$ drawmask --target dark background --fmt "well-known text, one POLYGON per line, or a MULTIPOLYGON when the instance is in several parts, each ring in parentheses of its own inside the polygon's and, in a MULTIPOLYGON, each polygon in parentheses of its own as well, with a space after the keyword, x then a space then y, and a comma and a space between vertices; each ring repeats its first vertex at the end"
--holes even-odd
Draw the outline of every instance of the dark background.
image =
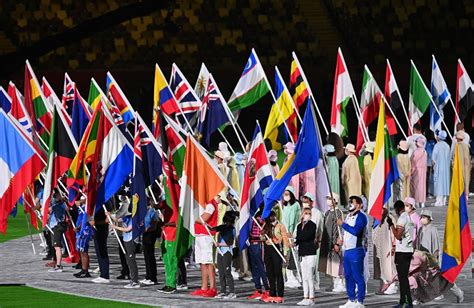
MULTIPOLYGON (((23 90, 24 60, 28 58, 39 79, 45 75, 60 98, 62 94, 64 71, 77 83, 82 96, 87 98, 90 78, 94 77, 105 89, 105 73, 110 70, 135 108, 150 123, 152 109, 154 64, 158 63, 168 79, 173 61, 178 65, 193 87, 201 64, 205 63, 215 79, 225 98, 229 98, 238 80, 252 48, 256 49, 271 84, 274 85, 274 65, 278 66, 286 82, 288 82, 292 51, 296 51, 328 127, 337 47, 342 48, 357 96, 360 97, 363 67, 366 63, 383 91, 385 80, 386 58, 390 59, 406 108, 408 104, 410 58, 414 61, 426 84, 430 86, 432 53, 436 56, 454 100, 455 96, 457 58, 461 58, 468 72, 473 72, 474 1, 424 0, 373 1, 311 0, 282 1, 258 0, 135 1, 127 0, 80 1, 70 0, 0 1, 0 82, 5 88, 11 79, 23 90)), ((272 102, 269 94, 262 101, 242 111, 239 122, 249 140, 257 118, 264 128, 272 102)), ((350 141, 355 141, 357 123, 353 107, 349 103, 350 141)), ((451 106, 445 108, 446 123, 452 128, 454 115, 451 106)), ((472 110, 466 119, 467 131, 471 133, 472 110)), ((225 132, 231 143, 237 145, 233 132, 225 132)), ((397 115, 403 126, 408 126, 401 110, 397 115)), ((427 113, 423 119, 424 129, 429 130, 427 113)), ((216 135, 215 144, 221 137, 216 135)))

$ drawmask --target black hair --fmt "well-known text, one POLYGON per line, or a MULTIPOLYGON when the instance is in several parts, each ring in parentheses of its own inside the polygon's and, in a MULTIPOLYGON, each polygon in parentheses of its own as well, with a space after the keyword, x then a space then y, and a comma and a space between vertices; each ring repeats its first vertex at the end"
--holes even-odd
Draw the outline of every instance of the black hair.
MULTIPOLYGON (((288 191, 288 192, 290 195, 290 200, 288 202, 289 204, 293 204, 297 201, 295 196, 291 191, 287 190, 284 191, 288 191)), ((286 204, 286 201, 283 201, 284 204, 286 204)))
POLYGON ((353 200, 355 200, 357 204, 363 204, 363 203, 362 199, 358 196, 351 196, 349 199, 350 204, 353 200))
POLYGON ((275 161, 270 161, 270 165, 275 166, 277 165, 277 162, 275 161))
POLYGON ((421 125, 419 123, 415 123, 417 124, 414 124, 413 129, 414 130, 420 131, 421 133, 421 125))
POLYGON ((228 223, 232 224, 232 226, 235 222, 235 218, 236 218, 234 213, 231 211, 227 211, 224 215, 223 219, 223 223, 227 224, 228 223))
POLYGON ((401 211, 400 210, 404 209, 405 205, 403 201, 402 200, 398 200, 393 204, 394 208, 397 213, 401 211))
POLYGON ((407 154, 408 153, 408 149, 406 150, 398 149, 398 153, 401 154, 407 154))

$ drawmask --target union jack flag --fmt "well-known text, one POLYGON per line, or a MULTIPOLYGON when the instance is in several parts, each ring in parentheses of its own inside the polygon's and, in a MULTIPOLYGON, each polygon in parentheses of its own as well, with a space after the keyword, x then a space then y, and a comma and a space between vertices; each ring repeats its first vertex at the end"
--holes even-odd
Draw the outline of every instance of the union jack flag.
POLYGON ((74 102, 75 88, 75 84, 71 79, 67 73, 65 73, 64 84, 63 88, 62 103, 63 108, 67 111, 67 112, 72 118, 72 107, 74 102))
POLYGON ((170 82, 170 88, 173 92, 178 103, 181 109, 182 115, 186 116, 186 119, 189 120, 193 119, 196 115, 202 104, 201 100, 199 99, 197 95, 175 63, 173 63, 170 82))

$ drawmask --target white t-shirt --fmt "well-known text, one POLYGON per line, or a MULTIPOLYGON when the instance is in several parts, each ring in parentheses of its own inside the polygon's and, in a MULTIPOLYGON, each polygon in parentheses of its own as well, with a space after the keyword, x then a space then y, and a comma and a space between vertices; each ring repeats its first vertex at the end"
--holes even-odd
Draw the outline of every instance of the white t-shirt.
POLYGON ((412 236, 414 229, 415 225, 414 224, 410 218, 408 213, 407 212, 403 212, 398 219, 396 225, 404 228, 404 231, 402 235, 402 239, 400 240, 396 240, 396 252, 412 252, 414 251, 413 244, 413 240, 412 236))
MULTIPOLYGON (((209 203, 208 203, 205 208, 199 206, 199 215, 198 219, 205 213, 212 215, 215 211, 216 209, 213 204, 209 203)), ((203 230, 200 230, 203 232, 196 230, 196 225, 195 228, 195 236, 209 236, 208 232, 203 230)))

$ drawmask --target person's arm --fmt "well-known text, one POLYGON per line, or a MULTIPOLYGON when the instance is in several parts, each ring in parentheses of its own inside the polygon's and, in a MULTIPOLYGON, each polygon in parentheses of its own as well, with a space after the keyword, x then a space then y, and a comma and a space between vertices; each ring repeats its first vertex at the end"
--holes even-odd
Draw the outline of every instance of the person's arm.
POLYGON ((358 214, 358 215, 354 226, 351 226, 344 222, 341 225, 344 230, 350 233, 355 236, 356 236, 362 232, 366 227, 367 223, 367 219, 365 215, 361 213, 358 214))
POLYGON ((130 232, 132 230, 132 226, 131 224, 126 227, 121 227, 114 224, 112 225, 114 229, 124 232, 130 232))
POLYGON ((394 225, 392 219, 388 216, 386 219, 387 223, 388 223, 393 234, 396 240, 402 240, 403 236, 404 230, 403 224, 405 223, 406 217, 403 217, 403 221, 401 216, 397 222, 397 226, 394 225))

